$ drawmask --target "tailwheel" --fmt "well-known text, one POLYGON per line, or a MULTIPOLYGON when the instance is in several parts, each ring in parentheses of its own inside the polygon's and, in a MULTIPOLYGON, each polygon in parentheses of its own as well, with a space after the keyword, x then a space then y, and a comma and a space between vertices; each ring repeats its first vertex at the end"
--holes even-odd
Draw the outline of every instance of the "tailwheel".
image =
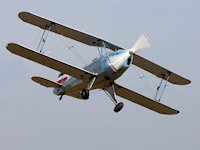
POLYGON ((123 107, 124 106, 123 102, 118 102, 120 103, 117 103, 114 109, 115 112, 119 112, 123 107))
POLYGON ((89 90, 87 89, 83 89, 82 92, 82 98, 85 99, 85 100, 89 98, 89 90))
POLYGON ((60 100, 62 100, 63 95, 61 95, 59 99, 60 100))

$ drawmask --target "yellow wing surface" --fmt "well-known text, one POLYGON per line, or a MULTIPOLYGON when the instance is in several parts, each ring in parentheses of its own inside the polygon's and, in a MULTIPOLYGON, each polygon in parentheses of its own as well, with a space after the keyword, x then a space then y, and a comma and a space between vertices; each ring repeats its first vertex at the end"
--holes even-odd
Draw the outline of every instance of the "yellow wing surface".
POLYGON ((29 23, 33 25, 41 28, 42 29, 46 29, 47 27, 51 27, 48 29, 53 32, 69 38, 80 42, 91 46, 102 46, 102 41, 104 41, 107 48, 115 50, 116 49, 123 49, 119 47, 103 40, 102 39, 88 34, 77 30, 69 27, 67 27, 61 24, 55 22, 48 19, 43 18, 37 15, 27 12, 22 12, 18 15, 20 19, 21 19, 25 22, 29 23))
POLYGON ((94 73, 88 71, 71 65, 60 61, 50 57, 34 51, 19 45, 17 44, 11 43, 7 45, 7 49, 12 53, 38 63, 53 69, 63 73, 66 74, 67 74, 81 80, 88 80, 97 75, 98 74, 94 73))
POLYGON ((151 99, 137 93, 126 88, 119 85, 115 83, 114 85, 115 87, 115 91, 117 95, 126 99, 139 105, 154 111, 159 113, 161 114, 165 114, 169 115, 178 114, 179 112, 179 111, 162 104, 154 100, 151 100, 151 99))
MULTIPOLYGON (((47 27, 51 27, 48 29, 53 32, 64 36, 80 42, 91 46, 96 46, 100 47, 104 46, 112 50, 125 49, 106 41, 102 39, 88 34, 69 27, 67 27, 61 24, 55 22, 48 19, 43 18, 37 15, 27 12, 20 12, 18 16, 25 22, 29 23, 42 29, 47 29, 47 27), (102 45, 102 40, 104 43, 104 45, 102 45)), ((180 76, 167 69, 164 68, 144 58, 136 54, 134 56, 133 64, 151 73, 160 78, 164 78, 166 80, 168 75, 170 74, 170 77, 168 81, 174 84, 185 85, 190 83, 191 81, 180 76)))
POLYGON ((32 80, 37 83, 48 88, 60 87, 63 85, 61 84, 50 80, 40 77, 32 77, 32 80))
POLYGON ((142 57, 138 55, 135 55, 134 57, 133 64, 151 73, 160 78, 164 78, 166 80, 169 74, 170 74, 170 77, 168 81, 174 84, 185 85, 190 83, 191 81, 180 76, 160 66, 142 57))

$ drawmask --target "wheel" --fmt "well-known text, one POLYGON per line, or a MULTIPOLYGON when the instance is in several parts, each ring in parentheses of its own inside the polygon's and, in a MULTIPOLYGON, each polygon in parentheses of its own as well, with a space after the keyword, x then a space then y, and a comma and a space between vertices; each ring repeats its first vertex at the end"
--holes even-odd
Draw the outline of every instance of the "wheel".
POLYGON ((114 110, 115 112, 119 112, 123 107, 124 106, 123 102, 120 102, 115 106, 114 110))
POLYGON ((63 95, 61 95, 59 99, 60 100, 62 100, 63 95))
POLYGON ((82 92, 82 98, 85 99, 85 100, 89 98, 89 90, 87 89, 83 89, 82 92))

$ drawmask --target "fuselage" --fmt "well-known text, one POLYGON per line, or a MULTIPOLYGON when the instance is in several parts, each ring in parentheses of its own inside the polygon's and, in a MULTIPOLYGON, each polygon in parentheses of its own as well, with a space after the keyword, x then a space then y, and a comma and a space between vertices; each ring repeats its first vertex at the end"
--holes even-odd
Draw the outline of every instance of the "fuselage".
POLYGON ((123 50, 119 50, 117 51, 111 52, 93 60, 90 64, 84 67, 84 69, 88 70, 88 71, 100 74, 104 74, 105 78, 105 79, 114 80, 121 76, 126 70, 132 62, 132 57, 129 53, 129 51, 123 50))
MULTIPOLYGON (((100 57, 96 58, 89 64, 84 67, 84 69, 98 74, 97 78, 95 81, 93 87, 92 85, 92 89, 103 89, 108 86, 112 83, 124 73, 129 67, 133 60, 133 54, 132 56, 129 52, 129 50, 118 50, 106 54, 100 57)), ((70 77, 69 79, 62 83, 63 85, 62 91, 66 94, 75 92, 76 93, 86 87, 89 82, 89 81, 80 80, 73 77, 70 77)), ((54 90, 54 94, 59 95, 58 91, 61 90, 56 88, 54 90)))

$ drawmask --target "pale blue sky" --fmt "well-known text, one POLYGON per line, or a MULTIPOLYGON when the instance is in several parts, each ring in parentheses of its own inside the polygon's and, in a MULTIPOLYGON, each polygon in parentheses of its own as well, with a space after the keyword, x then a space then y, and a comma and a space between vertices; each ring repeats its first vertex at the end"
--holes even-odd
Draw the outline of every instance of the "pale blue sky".
MULTIPOLYGON (((190 149, 195 150, 200 150, 199 138, 200 140, 200 109, 199 80, 200 32, 200 2, 197 0, 170 0, 166 1, 152 0, 108 0, 94 1, 90 0, 80 1, 76 0, 38 1, 21 1, 1 0, 0 13, 1 19, 0 38, 1 53, 0 58, 1 89, 0 100, 0 149, 9 150, 45 150, 43 149, 53 150, 57 149, 62 150, 100 150, 104 149, 127 150, 161 150, 177 149, 186 150, 190 149), (139 34, 145 31, 150 35, 153 41, 153 47, 140 52, 140 55, 153 61, 191 80, 192 84, 185 86, 176 86, 170 84, 167 88, 163 98, 162 102, 181 111, 180 114, 173 116, 165 116, 155 113, 121 98, 117 98, 125 104, 124 110, 117 114, 113 112, 113 104, 105 94, 101 91, 92 93, 89 101, 79 101, 66 95, 61 102, 53 93, 51 89, 47 89, 36 84, 31 81, 31 77, 37 75, 55 80, 58 72, 13 55, 7 51, 5 47, 8 42, 15 42, 36 50, 38 41, 42 32, 40 29, 22 22, 17 16, 19 12, 26 10, 80 30, 100 37, 124 48, 130 48, 139 34)), ((66 44, 63 43, 57 35, 50 33, 44 49, 50 55, 67 62, 81 67, 99 54, 95 49, 62 37, 66 44), (84 64, 76 56, 77 51, 85 60, 84 64), (73 52, 66 48, 73 44, 75 47, 73 52)), ((127 72, 118 82, 124 86, 150 97, 155 93, 156 85, 160 82, 155 77, 133 66, 127 72), (138 71, 145 75, 150 87, 150 89, 144 80, 139 79, 138 71)))

